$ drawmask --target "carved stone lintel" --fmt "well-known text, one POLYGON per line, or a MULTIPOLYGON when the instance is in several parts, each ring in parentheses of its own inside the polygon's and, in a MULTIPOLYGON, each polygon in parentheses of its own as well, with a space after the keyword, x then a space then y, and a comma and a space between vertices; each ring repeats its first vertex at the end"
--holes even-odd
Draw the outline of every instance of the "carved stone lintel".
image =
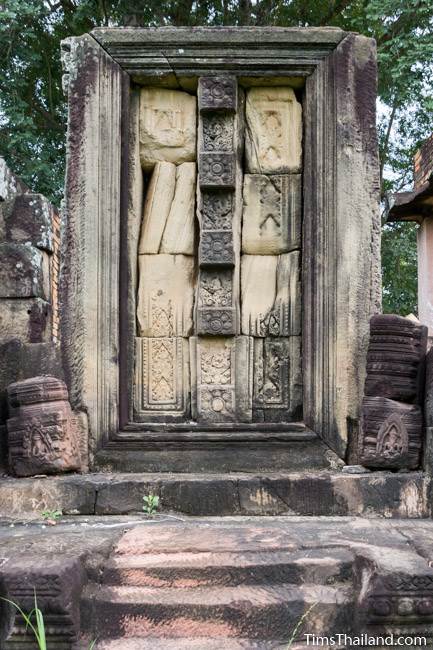
POLYGON ((220 188, 235 189, 235 157, 234 153, 220 152, 201 152, 199 158, 199 182, 201 188, 220 188))
POLYGON ((370 321, 370 339, 367 357, 367 376, 365 386, 365 396, 379 396, 410 403, 421 403, 423 395, 424 376, 427 339, 427 327, 403 317, 392 315, 378 315, 372 317, 370 321))
POLYGON ((237 105, 237 82, 236 78, 227 76, 216 76, 214 77, 201 77, 199 81, 198 90, 198 100, 200 112, 204 113, 210 111, 236 111, 237 105))
POLYGON ((137 422, 174 420, 187 417, 189 410, 189 359, 188 340, 180 337, 168 337, 164 338, 136 338, 135 394, 134 399, 134 418, 137 422))
POLYGON ((419 406, 405 404, 381 397, 365 397, 362 404, 361 427, 359 442, 360 461, 364 466, 376 468, 413 469, 419 466, 422 441, 423 423, 422 412, 419 406))
POLYGON ((300 417, 302 412, 301 337, 292 337, 288 338, 253 338, 254 344, 253 410, 253 421, 289 421, 300 417))
POLYGON ((191 366, 192 380, 192 416, 199 422, 211 423, 215 422, 249 422, 252 418, 252 406, 251 402, 252 390, 252 340, 248 337, 239 336, 235 338, 209 337, 194 337, 190 339, 191 366))
POLYGON ((69 404, 67 390, 64 382, 53 377, 42 376, 11 384, 8 389, 8 394, 10 417, 7 423, 10 467, 16 476, 29 476, 42 473, 57 473, 67 471, 79 470, 81 466, 79 443, 78 424, 69 404))

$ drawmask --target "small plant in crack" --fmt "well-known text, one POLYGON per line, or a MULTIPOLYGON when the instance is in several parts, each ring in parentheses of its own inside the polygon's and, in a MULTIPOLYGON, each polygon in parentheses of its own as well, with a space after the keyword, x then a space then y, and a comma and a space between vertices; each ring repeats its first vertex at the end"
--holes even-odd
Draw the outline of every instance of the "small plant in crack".
POLYGON ((43 520, 48 524, 51 525, 56 525, 62 516, 62 514, 63 514, 61 510, 55 510, 47 509, 43 511, 42 511, 41 515, 43 520))
MULTIPOLYGON (((3 597, 0 597, 0 599, 12 606, 18 613, 24 621, 26 631, 30 630, 36 640, 38 650, 51 650, 47 644, 45 624, 43 614, 38 605, 36 591, 34 593, 34 608, 28 613, 24 612, 20 606, 13 601, 3 597)), ((92 650, 95 648, 96 640, 91 642, 88 650, 92 650)))
POLYGON ((312 610, 316 607, 318 603, 314 602, 304 613, 300 618, 297 623, 294 629, 290 638, 289 643, 286 649, 286 650, 290 650, 292 647, 298 633, 302 625, 309 615, 312 610))
POLYGON ((152 516, 156 513, 159 506, 159 496, 150 493, 147 495, 143 496, 143 510, 148 516, 152 516))

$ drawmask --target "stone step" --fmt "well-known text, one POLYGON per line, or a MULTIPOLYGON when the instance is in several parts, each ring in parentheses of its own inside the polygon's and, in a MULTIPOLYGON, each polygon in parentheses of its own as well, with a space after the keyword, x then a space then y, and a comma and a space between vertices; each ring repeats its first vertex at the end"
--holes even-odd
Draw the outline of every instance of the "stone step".
POLYGON ((108 561, 104 566, 102 584, 112 585, 183 588, 190 587, 268 583, 269 584, 287 583, 298 584, 306 583, 328 585, 348 580, 352 577, 353 554, 344 549, 326 549, 321 551, 312 549, 308 551, 260 552, 206 552, 196 553, 192 552, 164 553, 130 556, 118 556, 108 561))
POLYGON ((315 603, 314 608, 309 614, 305 623, 310 634, 327 635, 351 629, 354 603, 352 589, 344 585, 333 586, 311 585, 296 586, 291 584, 247 585, 232 587, 204 587, 180 589, 97 585, 86 586, 82 599, 83 630, 100 637, 108 638, 149 637, 180 637, 245 638, 261 640, 272 639, 288 640, 303 614, 315 603))
POLYGON ((0 479, 0 516, 8 518, 27 518, 39 516, 44 509, 61 510, 65 514, 100 515, 120 515, 142 512, 143 496, 152 493, 160 497, 159 513, 174 512, 195 516, 259 515, 350 516, 400 518, 425 518, 430 516, 431 509, 430 502, 431 479, 420 472, 401 473, 379 472, 352 475, 339 472, 310 472, 251 474, 244 473, 216 474, 110 474, 67 475, 55 477, 9 478, 0 479))
MULTIPOLYGON (((259 641, 251 639, 230 639, 218 638, 220 639, 202 637, 196 638, 182 638, 168 639, 153 637, 145 639, 141 638, 115 639, 100 642, 94 650, 288 650, 288 643, 283 642, 277 640, 263 641, 259 641)), ((316 650, 320 646, 309 644, 310 645, 296 643, 290 647, 290 650, 316 650)), ((340 650, 338 646, 333 646, 333 650, 340 650)))

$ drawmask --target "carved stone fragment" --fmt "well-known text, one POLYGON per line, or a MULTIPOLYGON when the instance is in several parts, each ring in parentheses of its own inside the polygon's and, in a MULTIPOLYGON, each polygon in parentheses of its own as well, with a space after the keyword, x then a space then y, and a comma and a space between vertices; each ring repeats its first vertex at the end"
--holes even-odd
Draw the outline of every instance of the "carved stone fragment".
POLYGON ((301 360, 301 337, 291 337, 287 338, 254 338, 253 409, 253 421, 278 422, 289 421, 302 416, 302 383, 301 360))
POLYGON ((148 87, 141 90, 140 101, 140 158, 142 167, 146 170, 150 170, 156 162, 165 161, 177 164, 196 160, 196 98, 182 91, 148 87))
POLYGON ((218 266, 229 267, 234 265, 233 235, 231 231, 218 231, 202 231, 200 240, 199 253, 199 263, 200 267, 213 266, 218 266))
MULTIPOLYGON (((65 552, 60 558, 52 553, 48 562, 46 554, 39 559, 34 555, 25 554, 20 558, 9 558, 3 568, 3 578, 8 597, 25 612, 31 612, 35 605, 35 592, 37 596, 37 604, 43 614, 47 645, 58 650, 72 650, 77 641, 80 630, 80 598, 82 589, 86 579, 82 561, 76 557, 69 557, 65 552)), ((35 648, 33 634, 30 634, 25 622, 21 617, 16 616, 6 642, 3 648, 35 648)))
POLYGON ((201 77, 199 81, 198 90, 198 100, 200 112, 204 113, 211 111, 236 111, 237 103, 237 80, 233 77, 221 77, 201 77))
POLYGON ((278 256, 250 255, 243 255, 241 259, 241 333, 260 337, 271 336, 286 336, 299 335, 301 331, 300 255, 298 251, 278 256))
POLYGON ((421 403, 423 395, 424 376, 427 339, 427 327, 409 319, 394 315, 376 315, 370 319, 370 339, 367 357, 367 376, 365 386, 365 396, 379 396, 410 403, 421 403))
POLYGON ((373 576, 371 585, 364 606, 368 625, 372 626, 370 630, 404 635, 411 632, 415 625, 417 630, 427 631, 433 621, 433 575, 430 568, 425 564, 424 573, 420 573, 420 568, 409 565, 401 568, 399 572, 373 576))
POLYGON ((49 376, 41 376, 14 383, 8 387, 9 417, 7 424, 10 468, 16 476, 23 476, 45 473, 56 473, 81 469, 77 422, 69 404, 67 388, 63 381, 49 376))
POLYGON ((419 406, 400 403, 396 401, 381 397, 364 397, 362 405, 361 424, 361 429, 359 441, 359 452, 361 464, 367 467, 401 469, 399 468, 413 469, 418 468, 422 443, 422 431, 423 423, 422 412, 419 406))
POLYGON ((160 252, 161 242, 170 211, 172 207, 175 190, 176 180, 176 166, 168 162, 160 162, 155 165, 146 195, 144 206, 143 217, 140 236, 139 249, 139 254, 156 254, 160 252))
POLYGON ((197 333, 203 335, 232 335, 237 334, 237 291, 235 296, 233 284, 233 274, 232 270, 210 269, 201 269, 199 276, 197 308, 197 333))
POLYGON ((249 422, 252 418, 252 343, 249 337, 240 336, 235 338, 205 337, 194 337, 190 339, 191 369, 192 399, 192 415, 198 422, 210 424, 220 422, 249 422))
POLYGON ((205 153, 201 152, 199 158, 199 183, 201 188, 227 188, 234 189, 235 185, 235 158, 234 153, 220 152, 205 153))
POLYGON ((218 191, 205 191, 201 193, 201 200, 198 207, 198 216, 203 230, 231 230, 232 226, 233 196, 232 192, 218 191))
POLYGON ((0 298, 41 298, 47 300, 50 294, 49 282, 50 274, 48 253, 28 244, 21 243, 3 242, 0 246, 0 298))
POLYGON ((140 336, 158 337, 189 336, 192 330, 192 314, 193 310, 195 262, 194 258, 190 256, 161 254, 162 255, 139 255, 139 281, 137 315, 140 336))
POLYGON ((232 152, 234 147, 234 121, 233 116, 229 116, 218 114, 210 114, 201 118, 202 140, 201 140, 203 151, 214 152, 232 152))
POLYGON ((302 109, 292 88, 286 87, 256 87, 248 90, 246 100, 246 118, 247 124, 245 146, 247 171, 251 173, 292 173, 301 171, 302 117, 302 109))
POLYGON ((163 421, 184 418, 188 415, 190 402, 189 397, 190 384, 188 339, 178 337, 162 337, 160 338, 136 338, 134 414, 134 420, 141 422, 163 421))
POLYGON ((176 167, 176 183, 174 196, 167 219, 164 230, 161 245, 159 252, 174 254, 194 255, 195 251, 195 205, 196 183, 196 164, 186 162, 176 167))
POLYGON ((274 255, 284 253, 299 248, 301 243, 301 175, 271 175, 247 174, 244 178, 242 233, 242 253, 256 255, 274 255))

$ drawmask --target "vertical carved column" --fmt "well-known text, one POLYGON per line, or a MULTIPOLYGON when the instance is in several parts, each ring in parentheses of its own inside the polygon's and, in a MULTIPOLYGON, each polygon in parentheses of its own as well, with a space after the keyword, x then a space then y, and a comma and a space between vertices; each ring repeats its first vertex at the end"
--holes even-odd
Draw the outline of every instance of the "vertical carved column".
POLYGON ((236 78, 227 77, 202 77, 199 81, 198 95, 199 111, 198 154, 199 181, 198 186, 198 216, 200 225, 199 272, 196 306, 196 331, 199 336, 191 340, 192 404, 193 417, 204 423, 252 421, 252 391, 251 387, 252 353, 251 337, 238 336, 240 328, 239 286, 240 282, 240 238, 242 206, 243 97, 238 89, 236 78))
POLYGON ((198 212, 200 227, 199 263, 200 268, 197 299, 196 322, 197 333, 201 335, 236 335, 239 330, 239 313, 238 298, 239 270, 236 264, 239 254, 240 210, 236 209, 236 194, 242 191, 239 177, 242 173, 237 154, 242 136, 238 111, 238 92, 236 79, 229 77, 202 77, 199 81, 198 97, 199 107, 198 157, 199 171, 198 212))

